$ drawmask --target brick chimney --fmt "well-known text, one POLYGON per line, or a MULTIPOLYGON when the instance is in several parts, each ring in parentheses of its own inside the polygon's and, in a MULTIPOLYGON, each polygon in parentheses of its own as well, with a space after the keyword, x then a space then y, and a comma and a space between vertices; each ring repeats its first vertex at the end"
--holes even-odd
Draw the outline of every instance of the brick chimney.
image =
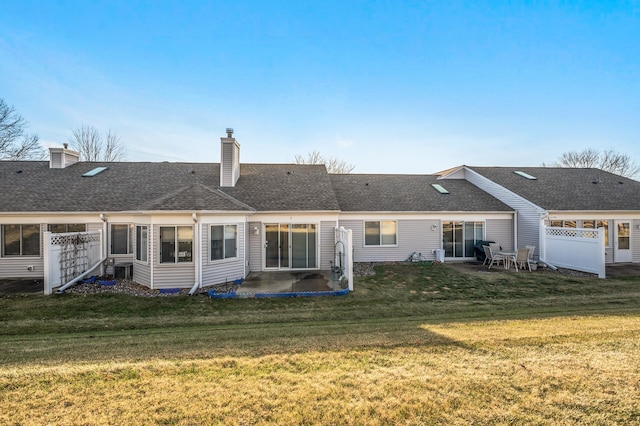
POLYGON ((234 187, 240 176, 240 168, 239 157, 240 145, 233 136, 233 128, 226 128, 227 137, 221 137, 221 150, 220 173, 220 187, 234 187))
POLYGON ((68 149, 68 144, 64 143, 63 148, 59 148, 53 147, 49 148, 50 154, 50 160, 49 162, 50 168, 65 168, 79 162, 80 156, 79 152, 68 149))

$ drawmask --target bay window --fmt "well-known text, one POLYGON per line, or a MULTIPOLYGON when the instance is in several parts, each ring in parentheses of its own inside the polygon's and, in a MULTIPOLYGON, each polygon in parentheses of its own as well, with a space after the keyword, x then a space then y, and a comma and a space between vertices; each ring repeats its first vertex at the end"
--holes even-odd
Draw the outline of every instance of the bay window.
POLYGON ((136 260, 143 262, 148 262, 148 226, 136 226, 136 250, 135 252, 136 256, 136 260))
POLYGON ((192 262, 193 258, 193 230, 192 226, 160 226, 160 263, 173 263, 192 262))

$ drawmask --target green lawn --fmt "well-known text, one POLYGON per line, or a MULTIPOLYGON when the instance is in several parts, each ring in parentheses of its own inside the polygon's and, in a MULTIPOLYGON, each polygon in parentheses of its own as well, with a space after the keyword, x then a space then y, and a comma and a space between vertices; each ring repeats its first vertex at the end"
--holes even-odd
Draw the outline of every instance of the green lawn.
POLYGON ((357 279, 354 292, 344 297, 226 300, 181 296, 142 298, 120 295, 5 296, 0 298, 0 424, 425 424, 514 424, 626 424, 640 421, 640 278, 598 279, 566 276, 549 272, 499 274, 461 273, 445 265, 408 264, 379 267, 377 276, 357 279))

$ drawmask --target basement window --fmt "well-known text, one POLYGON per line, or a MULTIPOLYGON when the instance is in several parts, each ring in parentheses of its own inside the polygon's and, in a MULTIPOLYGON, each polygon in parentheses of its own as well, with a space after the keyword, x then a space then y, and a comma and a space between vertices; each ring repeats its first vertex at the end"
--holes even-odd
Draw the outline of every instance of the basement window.
POLYGON ((537 178, 533 176, 522 171, 514 171, 515 174, 519 174, 518 175, 530 180, 537 180, 537 178))

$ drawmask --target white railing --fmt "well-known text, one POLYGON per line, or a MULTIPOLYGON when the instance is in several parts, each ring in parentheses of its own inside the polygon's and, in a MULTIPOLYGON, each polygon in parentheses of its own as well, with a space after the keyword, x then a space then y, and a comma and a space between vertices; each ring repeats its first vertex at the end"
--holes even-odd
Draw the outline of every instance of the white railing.
POLYGON ((338 272, 348 280, 348 285, 349 291, 353 291, 353 259, 352 236, 352 231, 343 227, 335 227, 334 259, 332 266, 335 272, 338 272))
POLYGON ((102 230, 86 232, 60 233, 44 232, 44 291, 47 295, 52 293, 54 289, 72 281, 81 275, 91 272, 103 257, 102 230))
POLYGON ((604 233, 603 229, 573 228, 549 227, 545 227, 544 232, 544 243, 543 260, 559 267, 597 274, 601 278, 605 278, 605 248, 604 233))

